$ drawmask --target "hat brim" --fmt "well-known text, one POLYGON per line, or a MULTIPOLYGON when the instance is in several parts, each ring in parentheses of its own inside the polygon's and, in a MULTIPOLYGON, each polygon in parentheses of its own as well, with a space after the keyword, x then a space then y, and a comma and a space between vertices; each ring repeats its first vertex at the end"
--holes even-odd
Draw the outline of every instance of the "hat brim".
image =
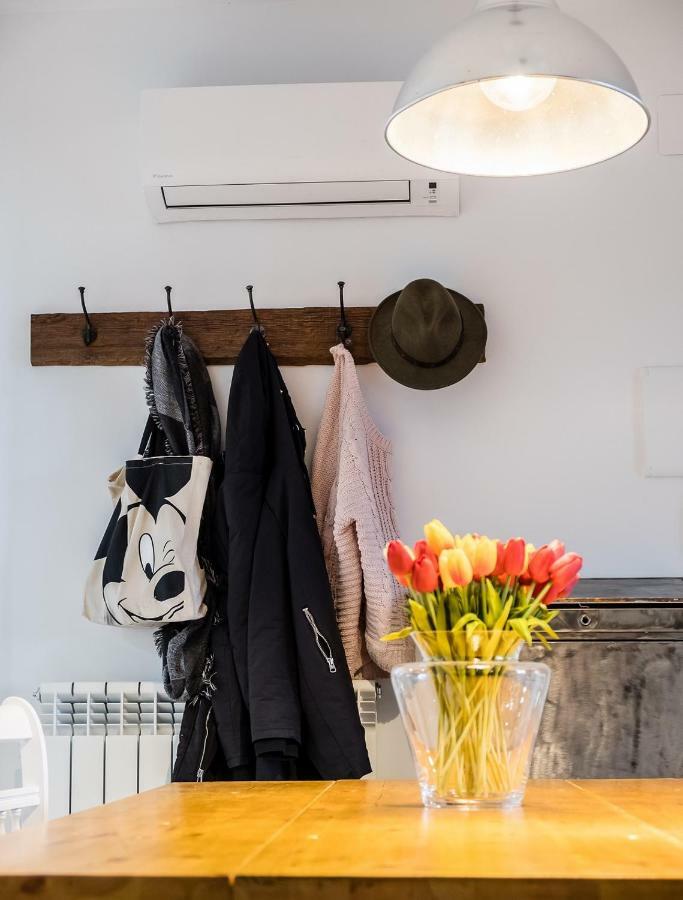
POLYGON ((387 375, 404 386, 420 390, 431 390, 447 387, 465 378, 484 357, 487 337, 487 328, 483 313, 477 305, 454 290, 448 289, 458 307, 462 318, 463 334, 461 343, 454 357, 441 365, 433 367, 424 367, 411 362, 400 354, 392 338, 392 318, 395 306, 401 291, 395 292, 380 303, 371 319, 368 335, 369 344, 374 359, 387 375))

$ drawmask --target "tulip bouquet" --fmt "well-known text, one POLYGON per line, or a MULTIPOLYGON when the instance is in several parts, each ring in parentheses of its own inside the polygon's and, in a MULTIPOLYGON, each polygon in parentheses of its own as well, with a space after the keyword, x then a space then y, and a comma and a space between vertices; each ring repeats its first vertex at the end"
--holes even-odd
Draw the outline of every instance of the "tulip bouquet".
POLYGON ((424 527, 425 538, 410 548, 398 540, 389 543, 385 551, 389 569, 407 590, 408 627, 383 639, 389 641, 412 635, 425 655, 445 659, 490 659, 509 656, 517 650, 522 640, 530 645, 535 637, 548 647, 548 638, 558 638, 549 624, 556 614, 548 608, 558 598, 568 596, 578 580, 582 559, 577 553, 565 553, 564 544, 556 540, 537 549, 522 538, 512 538, 505 543, 475 534, 454 537, 439 520, 433 520, 424 527))
POLYGON ((391 541, 385 550, 388 568, 406 589, 408 627, 383 639, 392 641, 411 635, 425 659, 445 663, 431 667, 438 713, 438 737, 434 749, 422 761, 435 771, 438 793, 462 798, 502 796, 520 781, 520 766, 528 766, 529 752, 522 753, 519 746, 510 746, 511 701, 508 659, 515 660, 524 641, 530 646, 535 639, 548 648, 550 639, 558 639, 550 623, 558 614, 549 608, 555 600, 568 596, 578 580, 583 558, 567 551, 562 543, 556 540, 537 548, 518 537, 504 542, 475 534, 454 535, 440 522, 434 519, 424 527, 424 537, 411 548, 400 541, 391 541))

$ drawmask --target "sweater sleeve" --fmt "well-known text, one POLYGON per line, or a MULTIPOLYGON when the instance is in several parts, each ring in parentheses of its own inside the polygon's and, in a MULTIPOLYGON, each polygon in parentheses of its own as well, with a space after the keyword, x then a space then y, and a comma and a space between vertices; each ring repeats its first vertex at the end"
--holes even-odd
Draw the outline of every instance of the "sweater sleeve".
POLYGON ((352 677, 360 677, 362 662, 360 639, 362 600, 362 573, 354 523, 339 505, 340 488, 346 473, 342 471, 340 455, 343 412, 343 395, 344 351, 334 346, 331 351, 335 361, 333 374, 327 393, 313 457, 311 484, 324 557, 347 663, 352 677))
POLYGON ((383 554, 386 544, 397 536, 394 511, 390 493, 389 469, 391 454, 389 449, 371 445, 369 449, 370 464, 374 471, 369 487, 369 494, 356 504, 355 528, 357 536, 365 602, 364 641, 370 659, 382 670, 389 672, 393 666, 415 659, 412 647, 408 641, 383 642, 382 637, 404 627, 406 623, 405 602, 405 591, 389 572, 383 554))
POLYGON ((363 659, 361 648, 360 635, 362 631, 363 576, 355 522, 343 516, 343 510, 339 510, 340 515, 335 522, 333 535, 334 553, 334 597, 337 620, 350 673, 353 679, 363 677, 363 659))

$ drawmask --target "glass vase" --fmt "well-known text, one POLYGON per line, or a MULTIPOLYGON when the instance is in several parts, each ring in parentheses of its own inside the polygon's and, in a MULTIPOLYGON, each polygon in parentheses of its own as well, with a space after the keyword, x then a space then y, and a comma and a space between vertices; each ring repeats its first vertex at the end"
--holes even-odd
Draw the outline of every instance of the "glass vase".
POLYGON ((487 660, 431 660, 395 667, 390 675, 412 751, 423 803, 427 807, 457 806, 467 808, 499 807, 510 808, 522 805, 532 754, 549 685, 550 671, 545 664, 499 658, 487 660))

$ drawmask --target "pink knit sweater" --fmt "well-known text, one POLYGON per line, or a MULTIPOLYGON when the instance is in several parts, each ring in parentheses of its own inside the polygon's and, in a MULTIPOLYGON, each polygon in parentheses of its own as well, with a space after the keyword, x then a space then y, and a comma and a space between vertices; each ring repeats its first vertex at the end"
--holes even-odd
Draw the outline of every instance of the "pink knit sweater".
POLYGON ((411 648, 404 642, 381 643, 381 636, 405 626, 404 591, 387 570, 383 552, 386 543, 396 537, 395 516, 391 496, 390 470, 392 451, 390 442, 379 431, 371 418, 362 395, 353 358, 340 343, 331 349, 335 362, 334 374, 329 387, 314 454, 312 470, 312 486, 319 527, 340 630, 351 675, 355 678, 374 678, 382 676, 394 665, 413 658, 411 648))

